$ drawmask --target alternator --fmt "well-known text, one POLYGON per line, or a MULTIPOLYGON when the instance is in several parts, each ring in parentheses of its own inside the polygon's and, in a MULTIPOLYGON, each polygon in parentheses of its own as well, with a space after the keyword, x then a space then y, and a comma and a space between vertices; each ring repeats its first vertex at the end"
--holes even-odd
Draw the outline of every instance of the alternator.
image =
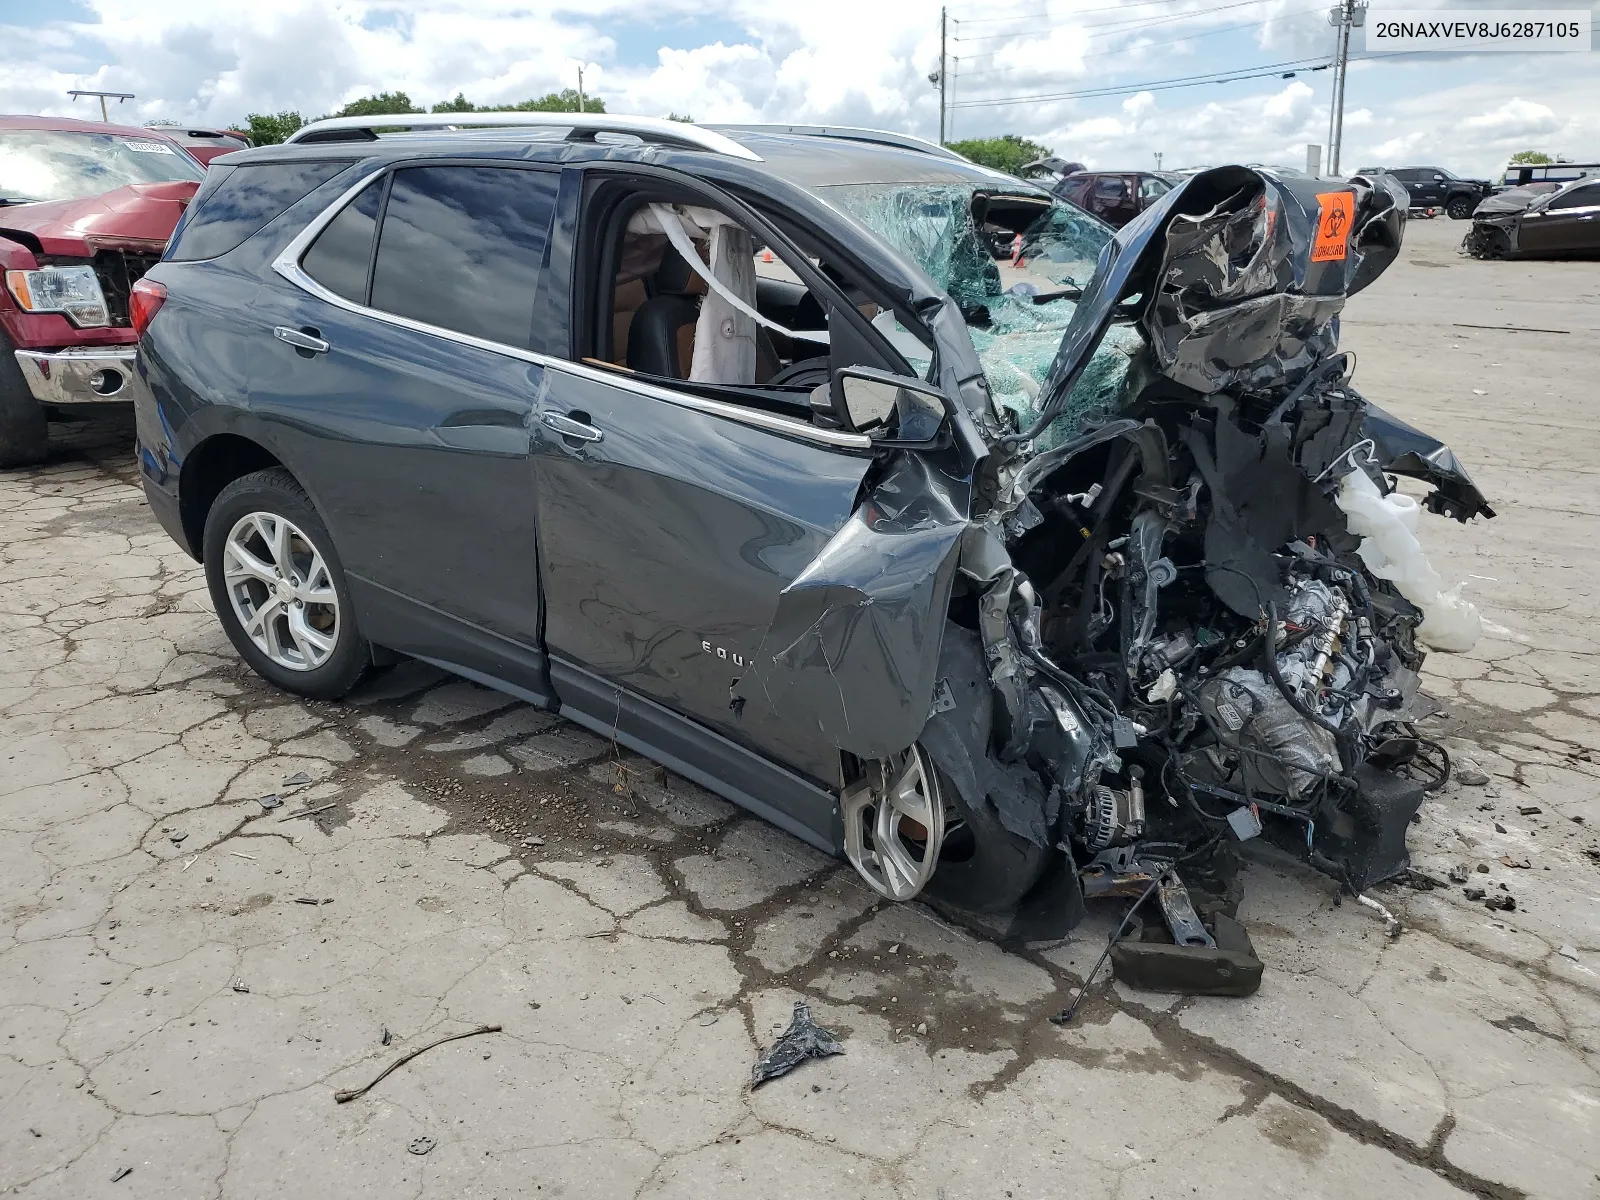
POLYGON ((1083 841, 1089 849, 1097 853, 1113 845, 1125 845, 1136 841, 1144 835, 1145 811, 1141 770, 1135 767, 1130 770, 1130 788, 1125 791, 1113 789, 1101 783, 1091 790, 1084 818, 1083 841))

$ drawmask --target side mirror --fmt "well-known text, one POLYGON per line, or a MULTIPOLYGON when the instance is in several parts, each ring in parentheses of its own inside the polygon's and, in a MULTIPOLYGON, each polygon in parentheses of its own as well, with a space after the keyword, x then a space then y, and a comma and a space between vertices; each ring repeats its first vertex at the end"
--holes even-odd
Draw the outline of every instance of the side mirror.
POLYGON ((835 392, 842 402, 843 413, 851 430, 868 434, 878 445, 912 448, 934 448, 941 443, 948 412, 948 401, 940 390, 920 380, 873 369, 852 367, 840 369, 835 375, 835 392))

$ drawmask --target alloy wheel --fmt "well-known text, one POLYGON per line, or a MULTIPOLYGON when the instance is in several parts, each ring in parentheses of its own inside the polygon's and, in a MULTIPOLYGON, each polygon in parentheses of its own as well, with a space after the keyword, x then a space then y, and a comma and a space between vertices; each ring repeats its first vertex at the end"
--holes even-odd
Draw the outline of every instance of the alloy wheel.
POLYGON ((915 897, 928 882, 938 864, 947 821, 935 771, 920 745, 895 758, 870 765, 866 778, 847 788, 841 796, 846 855, 872 889, 890 900, 903 901, 915 897))
POLYGON ((307 535, 283 516, 268 512, 252 512, 238 519, 225 540, 222 566, 225 585, 235 615, 248 639, 275 664, 291 671, 311 671, 325 663, 338 644, 340 628, 340 604, 327 564, 307 535))

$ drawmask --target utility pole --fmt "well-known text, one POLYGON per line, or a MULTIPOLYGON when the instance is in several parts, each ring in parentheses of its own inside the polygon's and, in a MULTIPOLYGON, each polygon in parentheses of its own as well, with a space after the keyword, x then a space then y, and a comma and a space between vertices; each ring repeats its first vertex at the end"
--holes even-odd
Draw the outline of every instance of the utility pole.
POLYGON ((579 107, 578 112, 586 112, 583 79, 584 67, 580 65, 577 70, 578 80, 578 97, 579 107))
POLYGON ((952 56, 951 61, 952 75, 948 92, 947 136, 953 140, 954 130, 954 110, 957 94, 957 86, 959 82, 959 56, 952 56))
POLYGON ((940 96, 940 119, 939 140, 941 146, 946 142, 946 62, 947 10, 942 5, 940 24, 940 61, 938 73, 940 96))
POLYGON ((102 113, 102 123, 109 123, 108 111, 106 102, 107 98, 115 98, 122 102, 134 98, 135 94, 105 91, 72 89, 67 92, 75 99, 81 96, 98 97, 102 113))
POLYGON ((1329 23, 1338 29, 1334 70, 1335 74, 1330 119, 1328 171, 1331 176, 1339 176, 1342 147, 1342 134, 1351 29, 1365 25, 1367 3, 1363 0, 1340 0, 1339 4, 1329 11, 1329 23))

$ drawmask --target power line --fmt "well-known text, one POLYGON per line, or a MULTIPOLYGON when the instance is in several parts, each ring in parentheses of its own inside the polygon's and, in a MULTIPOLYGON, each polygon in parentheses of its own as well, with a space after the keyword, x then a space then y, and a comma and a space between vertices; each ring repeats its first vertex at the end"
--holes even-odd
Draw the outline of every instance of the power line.
POLYGON ((1249 68, 1241 68, 1236 71, 1183 77, 1132 84, 1047 94, 1033 94, 962 102, 958 107, 989 107, 1031 102, 1044 102, 1070 99, 1119 95, 1142 91, 1154 91, 1248 80, 1287 73, 1296 73, 1301 70, 1324 70, 1330 65, 1324 55, 1249 68))
MULTIPOLYGON (((1143 50, 1180 43, 1199 38, 1258 27, 1291 17, 1324 13, 1325 8, 1320 7, 1313 9, 1296 10, 1290 13, 1283 13, 1260 21, 1221 28, 1156 42, 1143 43, 1136 49, 1143 50)), ((986 68, 968 74, 975 75, 1010 73, 1033 68, 986 68)), ((972 59, 994 57, 1004 52, 997 51, 982 55, 968 56, 972 59)))

